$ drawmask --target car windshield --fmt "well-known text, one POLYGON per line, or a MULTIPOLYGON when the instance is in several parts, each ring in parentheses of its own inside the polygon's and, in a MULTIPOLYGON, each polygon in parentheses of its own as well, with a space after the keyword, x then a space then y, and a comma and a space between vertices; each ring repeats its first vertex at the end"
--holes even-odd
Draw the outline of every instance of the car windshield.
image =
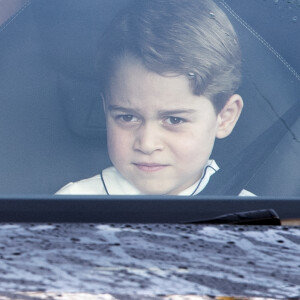
MULTIPOLYGON (((117 187, 117 191, 110 193, 128 199, 127 195, 148 195, 146 199, 151 200, 151 191, 155 190, 153 199, 162 194, 178 195, 182 191, 183 199, 207 199, 212 196, 233 198, 241 195, 274 198, 300 198, 299 178, 300 136, 299 110, 300 80, 299 34, 300 24, 300 1, 249 1, 227 0, 216 1, 219 7, 227 15, 237 35, 242 55, 242 81, 235 93, 242 96, 244 106, 237 124, 230 135, 218 131, 217 135, 227 137, 216 140, 208 163, 204 164, 198 181, 194 177, 181 184, 182 178, 203 161, 198 157, 208 146, 199 142, 199 151, 191 151, 189 147, 198 137, 186 141, 179 160, 174 163, 183 175, 179 176, 180 188, 164 189, 167 184, 167 175, 159 179, 148 189, 150 180, 141 180, 145 172, 154 178, 154 173, 165 172, 176 150, 168 152, 166 161, 136 160, 132 163, 142 175, 132 179, 130 171, 123 170, 122 160, 131 150, 131 145, 124 137, 107 138, 106 119, 117 118, 122 132, 135 121, 144 131, 138 141, 155 131, 146 132, 148 117, 152 111, 150 107, 152 86, 145 92, 149 109, 130 110, 114 105, 103 104, 103 85, 99 76, 99 68, 108 81, 111 71, 105 61, 99 66, 98 53, 104 47, 103 34, 112 23, 113 17, 131 2, 126 0, 91 0, 87 1, 55 0, 0 0, 0 52, 1 146, 0 151, 1 171, 0 192, 3 197, 29 198, 44 195, 48 199, 64 186, 85 179, 90 186, 83 193, 80 186, 75 185, 73 195, 99 195, 98 188, 104 181, 104 199, 109 200, 110 191, 117 187), (121 173, 111 184, 106 182, 115 175, 114 170, 121 173), (104 107, 109 111, 109 118, 105 118, 104 107), (110 154, 107 149, 107 139, 109 144, 110 154), (95 179, 97 188, 93 191, 95 179)), ((167 138, 175 135, 175 125, 177 137, 183 122, 190 123, 182 112, 168 110, 168 114, 159 107, 158 111, 164 123, 167 138)), ((175 82, 175 77, 152 71, 151 61, 147 66, 135 61, 137 67, 127 72, 128 62, 121 64, 126 78, 130 75, 133 82, 146 72, 165 80, 175 82)), ((112 86, 116 86, 110 92, 111 99, 120 97, 123 88, 114 73, 112 86)), ((199 76, 196 69, 186 74, 191 78, 199 76)), ((211 10, 209 18, 219 22, 215 12, 211 10)), ((180 136, 185 139, 192 131, 187 131, 180 136)), ((239 98, 234 98, 235 105, 240 105, 239 98)), ((180 84, 173 84, 176 93, 180 84)), ((207 120, 202 123, 208 127, 207 120)))
POLYGON ((0 241, 0 299, 31 299, 184 300, 299 299, 300 249, 300 0, 0 0, 0 241))

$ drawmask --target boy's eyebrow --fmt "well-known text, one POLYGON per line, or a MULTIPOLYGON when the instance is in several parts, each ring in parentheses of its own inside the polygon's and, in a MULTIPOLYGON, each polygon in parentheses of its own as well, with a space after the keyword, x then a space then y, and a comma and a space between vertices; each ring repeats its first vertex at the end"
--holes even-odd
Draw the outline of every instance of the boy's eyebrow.
POLYGON ((108 110, 110 111, 114 111, 116 110, 125 112, 130 113, 134 113, 135 111, 135 110, 128 108, 123 107, 118 105, 108 105, 108 110))
MULTIPOLYGON (((194 109, 177 109, 173 110, 161 110, 157 113, 161 116, 171 115, 182 114, 186 113, 187 114, 191 114, 196 112, 196 110, 194 109)), ((127 108, 117 105, 108 105, 108 110, 111 111, 116 111, 114 110, 122 111, 128 113, 137 113, 137 111, 133 109, 127 108)))
POLYGON ((173 115, 186 113, 189 114, 194 113, 197 111, 193 109, 178 109, 176 110, 167 110, 159 111, 159 115, 173 115))

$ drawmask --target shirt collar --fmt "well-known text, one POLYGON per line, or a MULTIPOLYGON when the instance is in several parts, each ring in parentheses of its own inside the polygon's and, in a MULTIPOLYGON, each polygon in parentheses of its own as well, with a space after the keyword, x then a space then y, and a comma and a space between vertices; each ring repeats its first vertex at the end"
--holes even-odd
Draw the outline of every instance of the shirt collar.
MULTIPOLYGON (((102 171, 102 175, 103 183, 109 195, 142 195, 143 193, 130 183, 119 173, 115 167, 110 167, 102 171)), ((194 184, 177 195, 184 196, 192 196, 197 194, 201 192, 205 187, 208 183, 210 178, 219 168, 214 160, 209 160, 206 165, 203 172, 202 177, 194 184)))

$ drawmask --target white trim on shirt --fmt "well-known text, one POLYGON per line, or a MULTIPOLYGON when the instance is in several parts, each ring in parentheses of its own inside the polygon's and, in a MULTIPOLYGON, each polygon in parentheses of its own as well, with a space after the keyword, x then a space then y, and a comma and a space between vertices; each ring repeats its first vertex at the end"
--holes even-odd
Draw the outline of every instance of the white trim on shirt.
MULTIPOLYGON (((130 183, 119 173, 115 167, 110 167, 105 169, 99 174, 90 178, 81 180, 77 182, 72 182, 61 188, 56 194, 65 195, 143 195, 143 193, 130 183)), ((191 196, 199 194, 207 185, 211 176, 220 169, 214 160, 209 160, 205 167, 201 178, 194 184, 177 195, 184 196, 191 196)), ((241 190, 240 196, 255 196, 255 195, 245 190, 241 190)))
MULTIPOLYGON (((119 173, 115 167, 110 167, 105 169, 99 174, 90 178, 81 180, 77 182, 72 182, 68 184, 59 190, 56 194, 83 195, 142 195, 143 193, 130 183, 119 173)), ((179 195, 186 196, 194 195, 200 193, 205 187, 209 181, 210 176, 212 176, 219 168, 214 160, 209 160, 205 167, 201 178, 194 184, 180 193, 179 195)))

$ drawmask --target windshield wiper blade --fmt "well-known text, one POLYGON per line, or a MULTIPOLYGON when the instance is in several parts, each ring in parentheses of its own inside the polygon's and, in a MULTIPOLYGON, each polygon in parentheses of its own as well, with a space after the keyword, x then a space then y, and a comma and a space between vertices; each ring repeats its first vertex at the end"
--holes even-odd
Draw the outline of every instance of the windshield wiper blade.
POLYGON ((282 225, 279 217, 275 210, 271 209, 265 209, 263 210, 258 210, 252 211, 240 212, 229 214, 222 215, 211 219, 199 220, 184 222, 184 224, 220 224, 243 225, 282 225))

